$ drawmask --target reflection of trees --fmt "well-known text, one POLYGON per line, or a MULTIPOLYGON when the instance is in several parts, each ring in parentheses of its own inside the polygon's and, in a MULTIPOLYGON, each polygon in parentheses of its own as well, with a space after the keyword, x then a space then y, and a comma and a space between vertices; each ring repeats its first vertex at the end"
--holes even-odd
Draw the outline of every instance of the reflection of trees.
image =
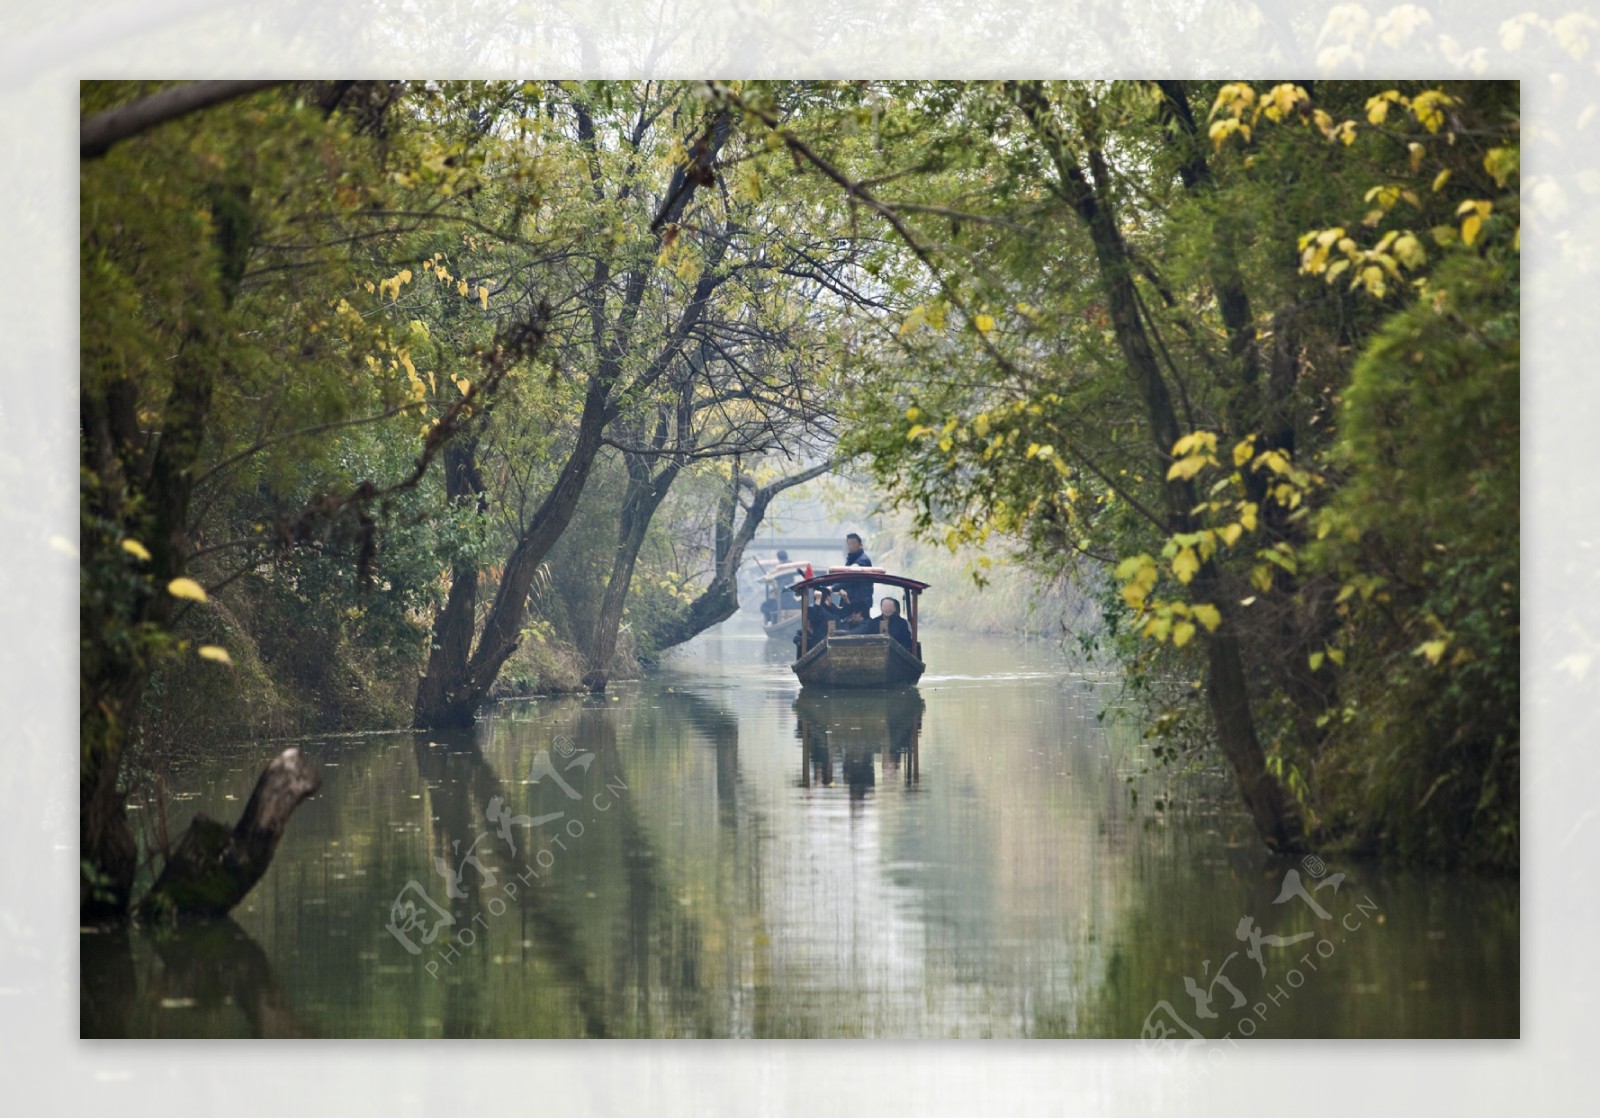
MULTIPOLYGON (((654 1036, 654 990, 658 983, 665 991, 673 1021, 700 1021, 705 1011, 701 971, 704 948, 700 924, 677 901, 673 890, 666 888, 665 876, 635 804, 636 787, 618 749, 614 708, 587 703, 578 717, 578 747, 596 752, 597 769, 607 781, 618 779, 630 792, 614 798, 608 815, 618 826, 626 893, 625 918, 616 948, 623 985, 634 993, 630 1010, 642 1035, 654 1036)), ((719 804, 724 793, 722 750, 719 745, 717 770, 719 804)), ((737 724, 730 718, 733 751, 737 746, 737 724)))
POLYGON ((881 755, 884 780, 898 770, 908 788, 920 782, 920 738, 925 702, 915 687, 896 690, 822 693, 804 689, 794 703, 798 735, 802 744, 802 786, 834 784, 834 757, 838 755, 838 768, 853 798, 860 798, 877 783, 873 760, 881 755))
MULTIPOLYGON (((415 751, 419 775, 430 792, 430 801, 435 819, 429 861, 438 858, 455 868, 480 836, 488 835, 478 850, 503 866, 511 865, 485 848, 497 840, 486 813, 491 800, 499 796, 502 804, 512 803, 499 776, 485 758, 473 730, 446 734, 435 731, 432 745, 427 735, 415 735, 415 751)), ((519 882, 516 897, 525 926, 533 928, 535 945, 571 988, 584 1020, 585 1033, 596 1038, 610 1036, 603 1011, 603 993, 588 974, 581 935, 570 915, 555 903, 536 885, 526 886, 519 882)), ((444 1032, 449 1037, 472 1036, 482 1016, 476 1001, 481 991, 471 983, 448 984, 444 1032)), ((456 921, 453 930, 471 928, 474 915, 483 912, 488 891, 502 892, 501 877, 491 887, 483 876, 469 869, 460 880, 467 897, 449 899, 449 908, 456 921)), ((483 959, 482 951, 467 959, 483 959)), ((432 885, 443 881, 434 874, 432 885)))
POLYGON ((297 1019, 262 947, 230 918, 183 922, 174 928, 157 930, 142 938, 153 945, 161 967, 140 990, 134 952, 134 935, 125 927, 82 938, 80 1034, 85 1038, 172 1035, 164 1026, 196 1026, 192 1036, 213 1036, 217 1017, 232 1017, 229 1008, 243 1015, 249 1036, 264 1038, 303 1037, 308 1032, 297 1019), (165 1009, 176 1004, 184 1008, 176 1011, 165 1009), (184 1017, 160 1017, 173 1012, 184 1017), (153 1022, 140 1021, 151 1014, 153 1022))

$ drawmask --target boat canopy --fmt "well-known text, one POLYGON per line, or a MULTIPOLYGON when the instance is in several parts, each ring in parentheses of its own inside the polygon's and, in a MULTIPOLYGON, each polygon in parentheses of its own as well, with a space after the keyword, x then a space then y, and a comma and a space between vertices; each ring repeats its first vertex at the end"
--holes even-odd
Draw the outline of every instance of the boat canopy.
POLYGON ((804 571, 808 564, 802 561, 788 561, 776 565, 763 571, 758 578, 762 581, 771 582, 781 576, 795 572, 804 571))
POLYGON ((843 583, 863 581, 894 586, 916 593, 928 589, 930 584, 906 577, 887 573, 878 570, 853 567, 847 570, 836 569, 818 572, 812 578, 794 582, 789 589, 798 592, 815 588, 836 586, 843 583))

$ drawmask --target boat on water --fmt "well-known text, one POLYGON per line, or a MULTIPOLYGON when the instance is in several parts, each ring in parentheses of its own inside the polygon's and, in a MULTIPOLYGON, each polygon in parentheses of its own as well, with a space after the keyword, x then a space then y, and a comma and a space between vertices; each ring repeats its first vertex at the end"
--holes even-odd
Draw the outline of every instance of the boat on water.
POLYGON ((763 612, 763 630, 768 638, 774 640, 791 641, 800 628, 802 612, 799 607, 799 599, 789 593, 795 580, 802 577, 810 565, 803 562, 782 562, 763 572, 760 579, 764 589, 764 600, 775 604, 772 613, 763 612))
POLYGON ((861 582, 890 586, 900 589, 900 612, 909 630, 909 645, 890 635, 889 619, 877 619, 875 629, 852 629, 830 619, 825 630, 813 625, 813 610, 801 613, 797 659, 791 666, 803 687, 823 688, 887 688, 915 684, 924 672, 918 628, 918 598, 931 585, 877 568, 833 567, 791 586, 807 601, 816 590, 827 592, 861 582))

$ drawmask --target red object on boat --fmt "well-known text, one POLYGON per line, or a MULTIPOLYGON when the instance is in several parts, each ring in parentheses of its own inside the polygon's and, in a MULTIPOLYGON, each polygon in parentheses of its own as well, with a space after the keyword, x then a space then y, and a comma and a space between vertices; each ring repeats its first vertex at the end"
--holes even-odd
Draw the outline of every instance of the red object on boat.
POLYGON ((805 576, 808 580, 814 577, 812 565, 808 562, 805 566, 805 576))

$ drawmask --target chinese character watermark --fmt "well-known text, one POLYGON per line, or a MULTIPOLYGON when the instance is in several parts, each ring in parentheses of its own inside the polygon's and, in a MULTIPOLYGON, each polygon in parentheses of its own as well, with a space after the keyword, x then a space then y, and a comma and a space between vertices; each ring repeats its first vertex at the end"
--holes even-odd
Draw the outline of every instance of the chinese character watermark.
MULTIPOLYGON (((503 797, 496 795, 487 804, 483 820, 492 827, 477 834, 463 852, 461 839, 451 842, 451 858, 434 856, 434 870, 443 881, 447 899, 469 903, 475 894, 494 889, 471 917, 459 922, 448 906, 440 905, 415 878, 408 881, 391 905, 386 929, 412 957, 432 953, 424 968, 437 979, 443 966, 453 966, 462 950, 474 947, 478 934, 475 925, 488 929, 490 919, 500 917, 518 897, 518 888, 534 888, 556 863, 556 852, 568 850, 567 841, 581 839, 586 826, 574 813, 579 804, 536 816, 513 813, 503 797), (521 873, 491 862, 501 843, 508 859, 522 861, 521 873), (538 834, 542 841, 536 850, 531 840, 518 855, 517 831, 538 834), (566 821, 552 833, 537 833, 537 829, 566 821)), ((539 750, 530 769, 528 783, 538 786, 548 777, 568 800, 585 804, 585 796, 572 782, 587 783, 596 754, 578 750, 570 737, 558 734, 549 750, 539 750)), ((628 787, 620 778, 612 778, 586 799, 587 807, 597 813, 608 812, 628 787)))

